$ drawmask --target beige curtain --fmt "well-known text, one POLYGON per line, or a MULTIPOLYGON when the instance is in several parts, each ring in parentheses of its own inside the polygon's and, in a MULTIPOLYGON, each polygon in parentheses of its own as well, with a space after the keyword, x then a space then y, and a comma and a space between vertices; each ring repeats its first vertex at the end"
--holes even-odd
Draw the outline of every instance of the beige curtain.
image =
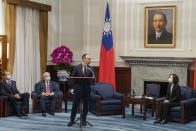
MULTIPOLYGON (((7 70, 12 73, 13 72, 14 62, 15 55, 16 37, 16 5, 12 4, 10 4, 6 3, 6 34, 8 38, 9 48, 9 59, 8 61, 7 70)), ((40 46, 40 57, 41 71, 43 74, 46 70, 47 54, 48 32, 48 11, 44 11, 40 10, 39 23, 39 28, 40 46)), ((2 0, 4 1, 6 0, 2 0)))
POLYGON ((42 75, 46 70, 47 54, 47 50, 48 36, 48 12, 46 11, 40 11, 39 22, 39 30, 40 46, 40 59, 41 69, 42 75))
POLYGON ((8 41, 9 45, 9 57, 8 61, 7 70, 12 73, 13 71, 14 63, 15 53, 16 37, 16 7, 15 5, 6 3, 6 28, 5 28, 8 41))

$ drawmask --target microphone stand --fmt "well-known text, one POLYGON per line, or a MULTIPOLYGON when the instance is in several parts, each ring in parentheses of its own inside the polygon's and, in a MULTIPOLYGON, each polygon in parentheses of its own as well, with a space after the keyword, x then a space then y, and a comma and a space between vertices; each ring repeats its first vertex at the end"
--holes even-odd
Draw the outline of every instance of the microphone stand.
MULTIPOLYGON (((82 122, 82 116, 83 106, 83 102, 82 97, 81 95, 80 104, 80 117, 75 120, 77 121, 73 122, 80 126, 80 131, 82 131, 82 125, 83 127, 82 122), (79 122, 80 123, 77 122, 78 120, 79 122)), ((86 124, 92 127, 93 127, 93 125, 87 121, 86 120, 86 124)))

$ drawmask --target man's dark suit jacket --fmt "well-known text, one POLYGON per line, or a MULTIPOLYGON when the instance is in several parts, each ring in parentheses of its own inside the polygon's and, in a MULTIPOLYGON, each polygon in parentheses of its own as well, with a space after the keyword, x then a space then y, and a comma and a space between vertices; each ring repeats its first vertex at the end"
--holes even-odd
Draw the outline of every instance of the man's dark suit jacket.
POLYGON ((166 29, 165 31, 163 31, 159 39, 157 41, 156 38, 156 34, 154 30, 153 33, 149 34, 148 37, 148 44, 172 44, 172 34, 168 32, 167 31, 166 29))
POLYGON ((2 83, 4 87, 3 95, 6 96, 12 96, 16 94, 20 94, 20 93, 17 88, 16 85, 16 81, 11 80, 11 86, 8 84, 6 80, 4 80, 0 83, 2 83))
MULTIPOLYGON (((37 92, 38 90, 38 95, 40 95, 44 92, 45 94, 46 90, 46 84, 44 79, 43 81, 41 81, 39 82, 37 88, 38 88, 37 92)), ((57 83, 53 81, 51 81, 49 82, 50 92, 53 92, 56 96, 58 92, 58 90, 59 88, 57 83)))
MULTIPOLYGON (((86 94, 86 95, 90 94, 91 89, 91 85, 95 83, 95 79, 72 79, 73 80, 71 80, 73 84, 74 82, 74 94, 81 93, 83 93, 83 95, 86 94)), ((75 66, 72 72, 71 76, 74 77, 93 77, 93 71, 94 71, 92 67, 88 65, 87 64, 87 68, 85 74, 83 74, 82 65, 83 64, 78 64, 80 65, 75 66)))
POLYGON ((4 96, 5 92, 4 85, 3 86, 2 82, 0 82, 0 96, 4 96))
POLYGON ((175 84, 172 90, 172 93, 170 94, 171 89, 171 85, 169 83, 168 89, 167 87, 166 99, 169 100, 170 103, 176 105, 176 104, 179 105, 181 100, 181 89, 179 85, 177 84, 176 86, 175 84))

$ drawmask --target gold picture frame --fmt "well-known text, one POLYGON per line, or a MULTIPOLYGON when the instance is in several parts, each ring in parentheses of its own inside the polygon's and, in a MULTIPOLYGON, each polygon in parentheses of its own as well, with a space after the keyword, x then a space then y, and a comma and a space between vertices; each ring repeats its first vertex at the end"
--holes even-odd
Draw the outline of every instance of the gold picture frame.
POLYGON ((145 7, 145 18, 144 41, 144 47, 147 48, 175 48, 176 46, 176 6, 174 5, 170 6, 157 6, 145 7))

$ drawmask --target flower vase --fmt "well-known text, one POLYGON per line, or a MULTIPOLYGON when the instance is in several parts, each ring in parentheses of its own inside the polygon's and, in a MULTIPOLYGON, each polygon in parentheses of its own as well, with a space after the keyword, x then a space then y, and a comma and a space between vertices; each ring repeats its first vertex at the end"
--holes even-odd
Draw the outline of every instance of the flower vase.
POLYGON ((68 77, 70 76, 70 72, 69 72, 65 70, 58 70, 57 72, 57 76, 60 82, 61 81, 68 81, 68 77))

